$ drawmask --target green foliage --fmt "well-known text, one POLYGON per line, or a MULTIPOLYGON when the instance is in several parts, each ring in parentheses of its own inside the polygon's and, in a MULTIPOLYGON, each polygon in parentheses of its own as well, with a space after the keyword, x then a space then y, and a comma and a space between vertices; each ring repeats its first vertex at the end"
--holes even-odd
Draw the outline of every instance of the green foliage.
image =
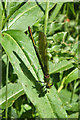
MULTIPOLYGON (((37 58, 35 54, 35 52, 32 45, 31 41, 23 32, 19 31, 13 31, 9 30, 11 31, 7 31, 3 33, 4 35, 4 37, 2 41, 2 46, 4 46, 5 50, 8 55, 11 62, 15 71, 20 79, 21 80, 19 80, 22 85, 25 92, 28 97, 33 104, 34 105, 35 105, 37 109, 40 114, 41 117, 43 118, 47 117, 48 118, 52 117, 55 118, 53 106, 49 103, 51 101, 49 100, 48 99, 48 94, 45 95, 43 91, 41 91, 41 85, 40 85, 35 81, 38 79, 35 69, 33 69, 35 66, 38 68, 39 63, 38 62, 37 58), (29 56, 33 57, 32 61, 29 61, 29 56), (44 111, 48 106, 48 111, 45 111, 45 115, 42 111, 44 111), (28 46, 31 46, 27 48, 25 43, 27 43, 28 46), (19 35, 21 37, 16 37, 19 35), (6 42, 7 40, 7 44, 6 46, 6 42), (29 63, 32 62, 32 64, 29 63), (36 89, 34 88, 35 86, 36 88, 36 89), (34 66, 33 64, 34 62, 34 66), (11 47, 8 47, 9 46, 11 47), (43 106, 45 107, 42 107, 43 106)), ((64 112, 62 113, 64 113, 64 117, 68 117, 66 115, 66 113, 63 108, 62 108, 64 112)), ((60 101, 59 100, 60 105, 58 104, 60 107, 62 103, 61 101, 60 101)), ((55 90, 55 88, 50 89, 53 91, 56 91, 55 90)), ((56 96, 57 92, 56 93, 54 92, 54 96, 56 96)), ((60 115, 56 115, 58 116, 62 116, 61 113, 60 115)), ((53 99, 51 98, 50 97, 49 95, 49 98, 50 99, 53 99)), ((58 114, 57 112, 56 114, 58 114)), ((36 69, 37 70, 39 69, 36 69)))
MULTIPOLYGON (((12 105, 18 97, 24 94, 24 92, 22 87, 20 83, 13 83, 15 84, 10 83, 9 85, 8 83, 8 107, 12 106, 12 105)), ((3 87, 0 91, 0 107, 1 109, 5 109, 5 105, 6 101, 5 97, 6 91, 6 87, 3 87)))
POLYGON ((1 20, 2 12, 2 7, 0 2, 0 32, 1 30, 1 24, 2 18, 1 20))
POLYGON ((54 11, 50 17, 49 21, 51 22, 54 21, 57 15, 61 8, 63 4, 64 3, 58 3, 56 6, 55 10, 54 11))
MULTIPOLYGON (((32 26, 33 36, 36 44, 37 50, 38 48, 38 38, 42 39, 39 36, 40 31, 43 32, 44 27, 45 15, 46 3, 41 2, 41 3, 32 2, 20 3, 14 2, 15 3, 11 2, 8 7, 9 8, 7 17, 5 18, 6 7, 0 4, 0 8, 2 12, 2 26, 0 26, 0 28, 2 28, 0 35, 0 41, 2 48, 2 52, 1 50, 2 56, 0 60, 2 60, 2 67, 3 73, 2 82, 0 92, 0 108, 2 109, 0 113, 4 114, 1 116, 5 119, 6 100, 6 87, 5 82, 6 80, 5 75, 6 77, 7 55, 9 59, 9 63, 8 86, 8 94, 7 98, 8 102, 7 104, 8 110, 8 118, 20 118, 18 119, 25 118, 30 118, 34 119, 39 118, 78 118, 79 114, 79 109, 78 104, 79 100, 78 95, 80 89, 79 86, 80 85, 79 78, 80 76, 77 74, 80 72, 80 68, 78 60, 80 42, 78 41, 79 37, 79 22, 78 20, 79 16, 79 12, 80 10, 76 10, 76 7, 80 9, 78 3, 53 3, 49 3, 49 19, 47 25, 47 31, 46 35, 47 41, 47 48, 49 63, 49 73, 51 78, 50 78, 53 82, 53 86, 49 89, 45 88, 44 77, 42 69, 40 65, 35 51, 31 40, 28 33, 28 26, 32 26), (6 28, 6 21, 8 24, 8 31, 6 28)), ((46 44, 41 41, 40 40, 41 44, 39 49, 44 53, 44 47, 42 50, 41 45, 46 44)), ((44 65, 46 60, 44 55, 43 57, 44 61, 44 65)))

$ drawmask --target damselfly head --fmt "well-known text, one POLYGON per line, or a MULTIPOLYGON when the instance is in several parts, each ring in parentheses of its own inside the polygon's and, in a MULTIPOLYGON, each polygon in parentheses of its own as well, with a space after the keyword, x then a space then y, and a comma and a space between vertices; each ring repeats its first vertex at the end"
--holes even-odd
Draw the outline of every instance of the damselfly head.
POLYGON ((49 83, 51 84, 47 84, 46 87, 46 88, 50 89, 53 85, 53 83, 49 83))

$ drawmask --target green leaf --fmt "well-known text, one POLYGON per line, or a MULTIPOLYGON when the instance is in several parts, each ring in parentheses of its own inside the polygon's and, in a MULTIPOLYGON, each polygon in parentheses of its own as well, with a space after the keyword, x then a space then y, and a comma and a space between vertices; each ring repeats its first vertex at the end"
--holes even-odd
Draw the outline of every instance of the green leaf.
POLYGON ((55 31, 60 30, 63 24, 64 23, 58 23, 52 22, 48 27, 48 35, 52 35, 55 31))
POLYGON ((78 74, 80 70, 77 68, 75 69, 69 74, 65 77, 65 84, 72 82, 74 80, 78 79, 79 78, 78 74))
POLYGON ((2 41, 2 34, 0 32, 0 44, 2 41))
POLYGON ((73 81, 74 80, 78 79, 79 78, 78 74, 80 70, 77 68, 76 68, 71 72, 67 75, 67 76, 63 78, 62 82, 59 88, 58 87, 58 92, 62 91, 61 90, 64 86, 64 84, 67 84, 73 81))
POLYGON ((74 118, 72 119, 76 118, 75 119, 79 117, 79 112, 75 112, 77 113, 74 113, 68 116, 68 118, 72 118, 70 119, 74 118))
POLYGON ((9 113, 10 115, 9 115, 11 118, 14 118, 14 119, 20 117, 17 115, 16 109, 12 107, 10 108, 10 113, 9 113), (11 114, 10 113, 11 113, 11 114))
POLYGON ((54 64, 51 62, 49 62, 49 70, 50 74, 55 73, 61 72, 65 70, 67 70, 73 67, 73 63, 72 65, 73 61, 70 61, 64 60, 58 63, 54 64))
POLYGON ((77 53, 78 49, 78 42, 74 44, 71 50, 71 53, 77 53))
MULTIPOLYGON (((11 18, 10 19, 10 21, 8 25, 9 25, 8 28, 10 31, 12 29, 26 31, 28 27, 28 26, 32 26, 33 25, 38 21, 39 21, 44 14, 45 9, 46 5, 46 3, 41 3, 37 4, 36 2, 26 2, 22 7, 22 4, 18 4, 16 8, 13 8, 13 10, 11 10, 11 12, 9 16, 8 17, 8 18, 6 18, 4 22, 6 22, 7 19, 11 18)), ((50 9, 52 7, 53 3, 50 3, 50 9)))
POLYGON ((74 103, 68 104, 64 107, 65 109, 65 110, 74 112, 78 112, 79 111, 79 107, 78 104, 79 106, 78 102, 74 103))
MULTIPOLYGON (((19 80, 22 85, 25 92, 28 97, 34 105, 39 113, 39 115, 43 118, 55 118, 55 116, 53 112, 53 110, 49 102, 47 97, 46 96, 40 97, 39 96, 39 95, 41 91, 41 87, 38 82, 35 81, 38 80, 37 76, 33 68, 34 67, 31 67, 36 64, 40 65, 39 64, 37 58, 35 54, 34 48, 33 48, 31 40, 22 32, 20 31, 6 31, 8 32, 4 33, 5 35, 4 39, 2 41, 2 45, 4 48, 9 57, 10 61, 11 62, 15 72, 18 76, 19 80), (32 62, 32 66, 31 66, 30 62, 29 57, 31 58, 33 63, 32 62), (45 111, 46 109, 48 110, 46 111, 45 111), (7 41, 7 45, 6 43, 7 41), (48 109, 46 108, 48 107, 48 109), (26 47, 27 46, 29 47, 26 47)), ((38 72, 38 68, 36 68, 37 70, 38 72)), ((37 67, 36 65, 35 67, 37 67)))
POLYGON ((9 17, 11 21, 13 18, 10 18, 20 7, 25 4, 25 2, 21 3, 18 4, 18 3, 16 3, 14 2, 14 3, 11 2, 11 3, 9 3, 10 5, 9 11, 11 12, 9 14, 5 20, 3 20, 3 22, 2 22, 2 29, 7 21, 9 20, 9 17), (13 6, 11 7, 11 3, 12 3, 13 6), (11 9, 12 8, 12 9, 11 9))
POLYGON ((8 33, 6 34, 10 39, 11 40, 12 39, 14 43, 16 42, 16 45, 15 44, 13 49, 14 54, 16 54, 14 48, 16 47, 17 51, 19 48, 21 52, 21 55, 19 57, 23 60, 24 60, 24 62, 29 70, 34 76, 37 80, 39 77, 41 78, 39 79, 43 79, 43 75, 39 65, 39 63, 34 49, 31 39, 27 36, 21 31, 13 30, 11 30, 4 33, 8 33), (23 53, 23 57, 21 58, 21 57, 23 53), (40 76, 38 75, 40 74, 40 76), (39 71, 39 74, 38 73, 39 71))
POLYGON ((50 48, 48 48, 48 52, 55 52, 53 51, 58 52, 62 49, 60 49, 61 45, 55 45, 50 48))
MULTIPOLYGON (((63 102, 65 104, 70 103, 72 92, 69 91, 65 89, 64 89, 59 92, 59 96, 63 102)), ((78 95, 77 94, 73 94, 72 102, 76 102, 78 99, 78 95)))
POLYGON ((5 111, 0 109, 0 118, 4 117, 2 115, 2 113, 5 111))
POLYGON ((63 4, 64 3, 59 3, 57 4, 55 9, 50 17, 49 21, 52 22, 50 21, 54 21, 61 8, 63 4))
MULTIPOLYGON (((8 107, 12 106, 12 105, 18 97, 19 97, 24 94, 24 91, 20 83, 13 83, 15 84, 10 83, 9 85, 8 83, 8 98, 7 96, 8 102, 8 107)), ((6 86, 5 86, 1 89, 0 90, 0 107, 1 109, 5 109, 6 105, 6 96, 5 98, 6 94, 6 86)))
POLYGON ((1 1, 0 3, 0 31, 1 31, 2 19, 2 10, 1 1))
POLYGON ((75 15, 74 4, 75 3, 68 3, 69 6, 71 10, 75 17, 75 15))
POLYGON ((59 92, 59 96, 63 103, 64 105, 65 110, 67 110, 67 111, 72 111, 75 112, 75 111, 79 111, 78 102, 77 101, 78 100, 78 95, 74 93, 73 95, 73 97, 72 97, 72 93, 70 91, 67 91, 66 89, 64 89, 59 92), (72 100, 72 102, 70 102, 72 100), (71 97, 72 97, 72 98, 71 97))
MULTIPOLYGON (((51 0, 49 1, 54 3, 58 3, 62 2, 60 3, 64 2, 62 3, 69 2, 79 2, 79 0, 55 0, 57 1, 53 0, 55 1, 51 0)), ((43 0, 40 0, 40 2, 43 2, 43 0)), ((48 0, 44 0, 46 1, 48 0)))
POLYGON ((60 3, 64 2, 62 3, 69 2, 79 2, 79 0, 58 0, 54 1, 50 0, 54 3, 58 3, 62 2, 60 3))
POLYGON ((56 115, 57 115, 57 118, 63 118, 61 117, 66 118, 67 118, 67 115, 64 109, 63 104, 61 101, 61 100, 58 96, 58 94, 54 86, 50 89, 50 90, 48 94, 48 98, 50 102, 50 103, 52 106, 56 115))
POLYGON ((1 57, 4 63, 7 64, 7 55, 5 54, 3 55, 1 56, 3 57, 1 57))
POLYGON ((65 41, 65 38, 67 34, 67 32, 60 32, 58 33, 53 35, 53 39, 56 43, 60 42, 58 43, 65 41))
POLYGON ((67 42, 67 43, 71 43, 75 41, 75 39, 73 37, 69 36, 67 42))
POLYGON ((2 41, 2 45, 7 54, 12 65, 16 74, 18 75, 19 81, 22 85, 25 93, 32 103, 36 108, 38 112, 40 117, 43 118, 56 118, 57 116, 61 118, 63 117, 65 118, 67 117, 67 113, 66 112, 62 106, 62 103, 58 96, 56 89, 55 90, 54 85, 46 95, 41 88, 42 86, 37 82, 36 81, 40 79, 41 80, 43 81, 43 76, 42 71, 40 72, 39 77, 38 79, 38 75, 37 77, 39 63, 33 47, 32 42, 23 32, 19 31, 6 31, 5 33, 4 31, 4 36, 2 41), (59 109, 61 105, 61 109, 60 113, 55 110, 57 107, 58 109, 58 105, 59 105, 59 109), (54 103, 55 103, 57 99, 57 101, 59 104, 52 104, 52 99, 54 99, 54 103), (32 61, 32 65, 31 63, 32 61), (35 69, 36 67, 36 71, 35 69), (52 97, 53 96, 55 97, 52 97))

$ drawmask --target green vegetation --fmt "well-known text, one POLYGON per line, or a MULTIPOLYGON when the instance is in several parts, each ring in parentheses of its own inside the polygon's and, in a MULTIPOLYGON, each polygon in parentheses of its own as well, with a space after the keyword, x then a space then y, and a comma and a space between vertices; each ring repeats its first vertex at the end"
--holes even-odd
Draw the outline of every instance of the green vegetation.
MULTIPOLYGON (((42 3, 34 2, 21 2, 23 3, 15 2, 4 2, 0 3, 0 15, 2 15, 1 19, 2 25, 0 22, 0 43, 2 47, 0 51, 0 62, 2 61, 2 80, 0 92, 0 111, 2 118, 11 118, 28 119, 33 118, 31 119, 46 118, 79 118, 79 113, 80 109, 79 105, 80 101, 80 98, 78 97, 80 89, 79 72, 80 72, 79 59, 80 54, 79 52, 80 48, 79 33, 79 27, 80 22, 79 18, 80 10, 79 2, 67 2, 61 1, 64 3, 53 3, 48 1, 46 2, 40 2, 42 3), (50 73, 50 79, 54 85, 49 89, 45 87, 46 84, 44 80, 44 76, 43 71, 41 67, 32 42, 28 30, 28 26, 31 27, 37 50, 40 51, 40 48, 44 53, 44 49, 41 49, 42 41, 40 47, 38 47, 38 41, 40 37, 40 32, 45 33, 47 42, 47 47, 48 65, 49 71, 44 71, 50 73)), ((45 66, 46 57, 44 62, 45 66)))

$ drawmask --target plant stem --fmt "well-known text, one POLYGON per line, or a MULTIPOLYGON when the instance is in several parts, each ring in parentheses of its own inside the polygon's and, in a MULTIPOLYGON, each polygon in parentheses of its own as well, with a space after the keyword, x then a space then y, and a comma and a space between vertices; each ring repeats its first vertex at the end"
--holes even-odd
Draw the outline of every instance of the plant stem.
MULTIPOLYGON (((8 95, 8 77, 9 65, 9 59, 7 55, 7 61, 6 74, 6 109, 5 116, 7 120, 8 116, 8 99, 7 101, 8 95)), ((6 16, 5 17, 9 16, 8 15, 8 1, 6 1, 6 9, 5 7, 6 16)), ((8 20, 5 25, 6 25, 6 29, 8 30, 8 20)))
POLYGON ((46 36, 47 26, 48 17, 49 5, 49 0, 47 0, 46 4, 45 17, 44 29, 44 33, 46 36))
POLYGON ((62 80, 62 82, 59 88, 58 89, 58 93, 61 91, 64 86, 64 84, 66 77, 62 80))
POLYGON ((6 75, 6 112, 5 115, 7 120, 8 116, 7 118, 8 109, 8 99, 7 101, 8 95, 8 70, 9 64, 8 55, 7 58, 7 62, 6 75))
POLYGON ((74 82, 74 85, 71 96, 70 103, 72 103, 73 96, 75 91, 75 89, 76 79, 74 82))

